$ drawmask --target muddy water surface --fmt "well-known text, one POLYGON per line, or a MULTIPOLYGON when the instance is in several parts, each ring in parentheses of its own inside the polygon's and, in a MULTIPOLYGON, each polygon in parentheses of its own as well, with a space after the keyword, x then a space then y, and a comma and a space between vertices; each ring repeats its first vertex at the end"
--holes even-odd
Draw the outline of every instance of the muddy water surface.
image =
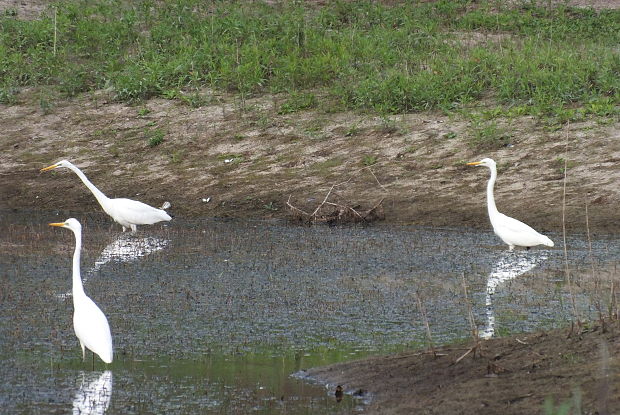
MULTIPOLYGON (((296 227, 277 222, 262 222, 174 219, 169 225, 142 227, 137 234, 124 234, 104 216, 75 214, 84 226, 82 273, 86 291, 108 316, 114 340, 115 362, 109 366, 89 356, 84 364, 71 322, 70 276, 73 235, 67 230, 47 227, 46 223, 67 219, 71 213, 39 212, 2 212, 0 249, 0 406, 10 413, 194 413, 337 414, 363 410, 360 400, 347 395, 338 403, 329 388, 308 384, 291 375, 310 367, 424 345, 424 327, 416 306, 415 291, 424 303, 436 344, 467 338, 470 332, 463 292, 463 277, 481 334, 487 336, 558 326, 570 319, 572 305, 565 277, 561 237, 552 235, 557 248, 508 253, 492 232, 387 226, 359 227, 296 227)), ((595 285, 586 276, 591 268, 613 270, 620 249, 617 238, 594 237, 591 250, 583 237, 569 238, 569 269, 575 276, 575 304, 583 315, 596 315, 605 274, 595 285)))

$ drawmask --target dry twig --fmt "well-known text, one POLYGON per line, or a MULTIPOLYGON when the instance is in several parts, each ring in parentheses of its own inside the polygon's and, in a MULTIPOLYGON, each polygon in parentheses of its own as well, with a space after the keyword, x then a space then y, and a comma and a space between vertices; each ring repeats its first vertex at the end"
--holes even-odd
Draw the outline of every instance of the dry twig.
POLYGON ((466 352, 466 353, 454 362, 457 363, 468 354, 473 351, 473 358, 477 357, 476 356, 476 351, 480 351, 479 347, 480 345, 480 339, 477 325, 476 325, 471 303, 469 299, 468 294, 467 286, 464 273, 462 273, 462 279, 463 287, 465 298, 465 303, 467 307, 468 318, 470 326, 472 338, 474 342, 474 344, 471 349, 466 352))
POLYGON ((344 181, 331 186, 321 202, 311 213, 309 213, 293 205, 290 195, 286 204, 294 214, 305 221, 312 222, 331 222, 335 221, 346 222, 364 222, 382 217, 382 211, 379 210, 384 200, 384 197, 370 209, 364 212, 355 208, 349 203, 340 203, 330 200, 330 197, 336 196, 342 198, 336 193, 336 189, 350 183, 356 174, 364 170, 368 170, 370 172, 377 184, 385 192, 385 188, 379 181, 371 168, 367 166, 353 172, 349 178, 344 181), (326 211, 325 206, 333 208, 326 211))
POLYGON ((430 327, 426 311, 421 301, 421 300, 417 290, 415 293, 418 309, 422 316, 425 324, 426 330, 427 340, 429 344, 429 347, 434 358, 438 356, 435 350, 434 345, 432 338, 430 327))

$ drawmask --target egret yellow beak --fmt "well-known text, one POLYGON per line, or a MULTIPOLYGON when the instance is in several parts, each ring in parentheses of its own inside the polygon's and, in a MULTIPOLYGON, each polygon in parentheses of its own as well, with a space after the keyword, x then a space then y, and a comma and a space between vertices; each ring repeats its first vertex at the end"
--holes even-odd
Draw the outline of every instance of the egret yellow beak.
POLYGON ((62 227, 66 224, 63 222, 61 223, 50 223, 47 225, 57 227, 62 227))
POLYGON ((58 167, 58 164, 54 164, 52 165, 51 165, 47 167, 41 169, 40 172, 42 172, 54 169, 58 167))
POLYGON ((474 166, 482 164, 483 163, 479 161, 477 162, 472 162, 466 163, 466 165, 470 165, 474 166))

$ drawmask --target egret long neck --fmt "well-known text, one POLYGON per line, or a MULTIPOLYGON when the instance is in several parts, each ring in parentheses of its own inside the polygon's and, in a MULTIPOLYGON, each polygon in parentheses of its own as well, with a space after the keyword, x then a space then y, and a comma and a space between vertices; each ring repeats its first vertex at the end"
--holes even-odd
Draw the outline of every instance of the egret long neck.
POLYGON ((496 180, 497 174, 496 168, 492 166, 491 171, 491 176, 487 184, 487 204, 489 216, 490 218, 494 218, 494 214, 498 213, 495 202, 494 197, 494 185, 496 180))
POLYGON ((76 245, 73 257, 73 272, 72 291, 74 302, 81 296, 85 295, 81 278, 80 271, 81 244, 81 232, 75 232, 76 245))
POLYGON ((93 194, 101 205, 102 205, 110 199, 94 185, 86 176, 80 169, 72 165, 68 167, 81 179, 81 180, 89 189, 93 194))

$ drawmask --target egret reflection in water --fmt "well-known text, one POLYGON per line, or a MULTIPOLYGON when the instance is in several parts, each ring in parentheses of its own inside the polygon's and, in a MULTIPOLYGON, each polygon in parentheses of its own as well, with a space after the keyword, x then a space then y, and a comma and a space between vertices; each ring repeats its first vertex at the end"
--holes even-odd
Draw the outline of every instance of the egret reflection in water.
MULTIPOLYGON (((92 274, 100 270, 106 264, 112 262, 130 262, 164 249, 168 246, 171 241, 153 237, 138 237, 132 233, 124 233, 119 235, 116 239, 105 247, 95 261, 94 266, 88 270, 83 278, 85 284, 92 274)), ((59 294, 58 297, 63 299, 72 296, 70 291, 63 294, 59 294)))
POLYGON ((112 373, 109 369, 101 373, 93 372, 81 372, 82 381, 80 387, 76 392, 73 402, 73 415, 99 415, 105 413, 109 406, 112 394, 112 373))
POLYGON ((169 241, 153 237, 135 237, 135 235, 123 233, 116 240, 106 246, 96 260, 94 266, 89 272, 96 272, 104 265, 110 262, 127 262, 135 260, 168 247, 169 241))
POLYGON ((493 304, 493 297, 499 284, 517 277, 531 270, 548 258, 548 254, 544 251, 536 251, 532 252, 528 251, 504 251, 493 268, 487 280, 486 293, 486 326, 479 336, 485 339, 491 338, 494 334, 495 318, 493 304))

